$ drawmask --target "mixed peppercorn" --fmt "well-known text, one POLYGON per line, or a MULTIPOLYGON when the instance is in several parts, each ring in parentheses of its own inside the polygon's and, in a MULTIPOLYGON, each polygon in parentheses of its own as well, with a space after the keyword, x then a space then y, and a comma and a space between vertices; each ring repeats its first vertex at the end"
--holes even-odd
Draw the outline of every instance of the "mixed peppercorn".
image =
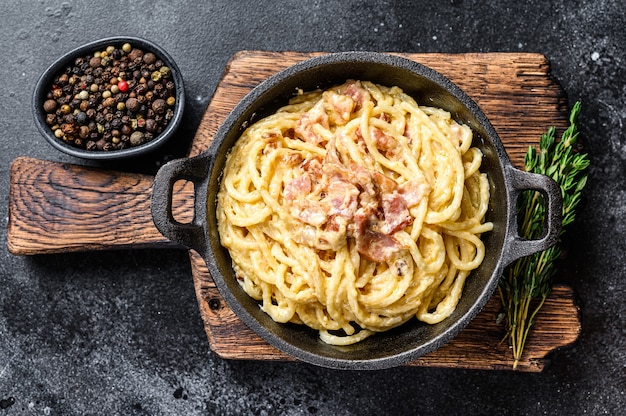
POLYGON ((118 150, 143 144, 158 136, 173 118, 176 101, 176 86, 169 67, 154 53, 137 48, 127 43, 117 46, 111 45, 100 51, 79 57, 54 79, 43 106, 46 116, 46 122, 58 139, 79 148, 96 151, 118 150))

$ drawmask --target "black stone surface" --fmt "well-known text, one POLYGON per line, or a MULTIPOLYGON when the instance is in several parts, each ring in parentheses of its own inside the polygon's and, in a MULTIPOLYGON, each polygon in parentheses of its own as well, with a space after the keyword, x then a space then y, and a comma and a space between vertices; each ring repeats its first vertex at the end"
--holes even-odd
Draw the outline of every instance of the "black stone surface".
POLYGON ((625 287, 626 143, 624 124, 626 117, 626 16, 622 1, 502 1, 494 4, 478 1, 252 1, 109 1, 105 2, 8 0, 3 3, 0 28, 3 54, 0 64, 0 185, 2 191, 0 253, 0 415, 268 415, 437 414, 454 415, 623 414, 626 407, 626 360, 625 287), (187 108, 180 138, 149 159, 113 167, 152 173, 166 160, 183 156, 228 60, 240 49, 315 51, 369 50, 411 52, 453 52, 524 51, 545 53, 552 65, 552 73, 571 101, 582 100, 581 130, 592 161, 590 181, 575 227, 568 231, 569 253, 556 279, 574 287, 582 305, 583 333, 575 345, 552 355, 552 365, 540 374, 422 368, 399 368, 372 372, 328 370, 300 363, 226 362, 210 352, 198 310, 185 250, 141 250, 20 257, 11 255, 6 248, 7 205, 10 161, 21 155, 83 164, 51 148, 35 128, 31 113, 31 93, 41 72, 62 53, 93 39, 122 34, 146 37, 164 47, 178 63, 187 85, 187 108))

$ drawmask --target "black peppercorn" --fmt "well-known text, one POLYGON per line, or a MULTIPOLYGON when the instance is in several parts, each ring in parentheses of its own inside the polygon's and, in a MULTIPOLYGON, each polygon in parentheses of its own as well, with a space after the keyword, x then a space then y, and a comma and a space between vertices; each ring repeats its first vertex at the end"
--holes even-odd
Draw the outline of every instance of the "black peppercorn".
POLYGON ((88 119, 86 113, 81 111, 76 114, 76 118, 75 116, 77 122, 82 125, 83 124, 87 123, 88 119))
POLYGON ((149 53, 144 54, 143 58, 143 62, 147 64, 153 64, 156 60, 157 59, 155 55, 153 53, 149 52, 149 53))
POLYGON ((94 57, 90 59, 89 64, 92 68, 97 68, 100 66, 101 62, 101 58, 99 57, 94 57))
POLYGON ((50 99, 45 101, 43 107, 45 112, 48 113, 53 113, 55 112, 57 107, 57 102, 54 100, 50 99))
POLYGON ((131 112, 137 112, 137 111, 139 108, 140 104, 137 98, 130 98, 126 100, 125 105, 127 110, 131 112))
POLYGON ((157 122, 153 119, 150 118, 146 120, 146 124, 145 127, 147 131, 153 133, 157 131, 158 127, 158 126, 157 122))

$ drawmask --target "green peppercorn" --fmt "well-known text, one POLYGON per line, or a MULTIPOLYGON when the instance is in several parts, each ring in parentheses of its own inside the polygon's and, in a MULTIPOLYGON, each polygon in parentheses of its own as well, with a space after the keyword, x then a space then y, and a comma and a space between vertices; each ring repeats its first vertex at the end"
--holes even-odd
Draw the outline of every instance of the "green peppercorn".
POLYGON ((159 68, 159 72, 161 73, 164 78, 168 78, 171 74, 171 72, 170 68, 166 66, 163 66, 159 68))
POLYGON ((130 142, 131 146, 135 146, 140 145, 143 141, 144 137, 144 133, 143 133, 139 131, 136 131, 131 134, 130 138, 130 142))
POLYGON ((132 49, 132 47, 130 43, 126 43, 122 45, 122 49, 125 53, 129 53, 132 49))
POLYGON ((153 71, 151 75, 151 80, 155 82, 159 81, 161 79, 162 75, 163 74, 159 71, 153 71))
POLYGON ((61 112, 64 114, 68 114, 72 111, 71 107, 67 104, 65 104, 61 106, 61 112))
POLYGON ((171 96, 169 97, 168 97, 166 101, 167 105, 171 107, 175 105, 176 101, 175 97, 171 96))

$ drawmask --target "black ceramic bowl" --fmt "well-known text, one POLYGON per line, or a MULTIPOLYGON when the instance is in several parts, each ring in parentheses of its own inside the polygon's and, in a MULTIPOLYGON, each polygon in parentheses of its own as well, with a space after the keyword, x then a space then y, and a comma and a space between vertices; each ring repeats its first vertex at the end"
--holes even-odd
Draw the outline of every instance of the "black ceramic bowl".
POLYGON ((65 54, 46 69, 37 82, 33 96, 33 112, 36 125, 40 132, 53 147, 63 152, 79 158, 97 160, 119 160, 144 155, 156 149, 172 138, 182 119, 185 102, 184 84, 182 76, 178 67, 170 55, 161 47, 150 41, 140 38, 124 36, 105 38, 88 43, 65 54), (76 58, 105 49, 108 45, 120 46, 127 42, 145 52, 153 52, 171 71, 171 78, 175 83, 176 91, 175 95, 176 103, 174 107, 174 115, 162 132, 151 140, 139 145, 123 149, 106 151, 100 150, 88 150, 73 146, 56 137, 50 127, 46 123, 46 113, 43 109, 43 104, 55 78, 63 72, 67 66, 72 64, 76 58))
POLYGON ((485 115, 472 100, 450 81, 435 71, 410 60, 387 54, 364 52, 348 52, 320 56, 297 64, 276 74, 251 91, 234 109, 221 126, 208 150, 197 157, 172 161, 161 168, 155 179, 152 198, 152 215, 158 229, 169 239, 194 249, 202 255, 221 294, 239 318, 270 344, 298 359, 321 366, 344 369, 378 369, 404 364, 438 348, 451 339, 476 316, 494 292, 504 267, 515 259, 547 248, 556 241, 560 223, 561 200, 558 185, 548 177, 524 172, 513 168, 497 134, 485 115), (325 344, 319 340, 317 332, 300 325, 278 324, 262 311, 257 303, 244 292, 236 281, 228 252, 221 246, 216 221, 216 198, 227 153, 246 126, 285 104, 298 87, 306 91, 342 83, 348 79, 369 80, 383 85, 400 87, 420 103, 448 110, 457 121, 468 124, 474 131, 474 145, 480 148, 485 156, 481 170, 488 174, 491 194, 487 220, 494 223, 493 231, 483 234, 487 257, 467 280, 461 299, 454 313, 441 323, 430 325, 413 320, 397 328, 371 337, 354 345, 338 347, 325 344), (541 240, 523 241, 517 233, 516 202, 518 195, 525 189, 539 190, 547 197, 548 207, 546 234, 541 240), (180 179, 192 180, 195 185, 195 217, 190 224, 181 224, 174 220, 171 210, 173 184, 180 179))

